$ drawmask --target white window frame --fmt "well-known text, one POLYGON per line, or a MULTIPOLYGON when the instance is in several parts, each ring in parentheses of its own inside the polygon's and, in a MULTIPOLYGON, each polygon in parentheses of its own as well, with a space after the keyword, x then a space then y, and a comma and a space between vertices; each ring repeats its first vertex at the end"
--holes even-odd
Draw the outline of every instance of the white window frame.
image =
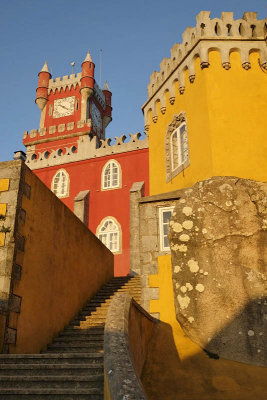
POLYGON ((184 144, 184 135, 187 135, 186 124, 184 121, 179 127, 174 130, 170 137, 171 157, 171 167, 172 171, 174 171, 178 168, 184 164, 187 158, 185 155, 185 149, 183 148, 184 144), (174 165, 174 148, 173 137, 176 133, 177 136, 176 141, 177 139, 176 147, 178 160, 177 161, 177 165, 174 165), (185 128, 182 133, 182 131, 183 126, 185 128))
POLYGON ((101 221, 97 228, 96 235, 101 241, 113 254, 117 254, 121 253, 122 236, 122 232, 120 223, 117 220, 117 219, 111 216, 107 216, 101 221), (111 249, 108 245, 106 240, 104 241, 101 240, 100 236, 106 234, 108 239, 109 244, 110 242, 110 236, 115 233, 117 233, 117 242, 115 248, 111 249), (117 229, 113 231, 109 231, 105 233, 105 231, 101 231, 102 227, 109 221, 116 225, 117 229))
MULTIPOLYGON (((64 198, 69 197, 69 190, 70 182, 69 175, 65 169, 61 169, 57 170, 53 177, 51 185, 51 191, 59 198, 64 198), (64 192, 58 193, 58 190, 55 189, 55 180, 58 174, 64 174, 66 178, 66 181, 65 185, 64 192)), ((57 185, 60 185, 61 183, 62 182, 58 182, 57 185)))
POLYGON ((164 233, 164 225, 166 225, 163 221, 163 216, 164 212, 168 212, 171 211, 171 214, 176 206, 169 206, 167 207, 160 207, 159 210, 159 235, 160 247, 160 251, 164 252, 168 251, 168 252, 170 251, 170 247, 169 245, 167 246, 164 245, 164 237, 168 236, 165 234, 164 233))
POLYGON ((101 179, 101 190, 111 190, 121 188, 122 183, 121 168, 120 164, 115 159, 111 159, 105 164, 102 170, 101 179), (107 169, 110 167, 110 184, 108 185, 106 184, 105 177, 106 176, 105 173, 107 169), (115 184, 113 183, 114 177, 114 173, 113 169, 115 165, 117 168, 117 181, 115 184))

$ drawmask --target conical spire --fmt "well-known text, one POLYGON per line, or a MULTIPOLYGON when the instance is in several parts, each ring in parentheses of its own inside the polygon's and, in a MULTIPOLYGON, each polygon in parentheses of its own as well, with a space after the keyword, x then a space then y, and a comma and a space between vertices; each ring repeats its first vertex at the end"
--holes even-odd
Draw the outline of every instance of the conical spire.
POLYGON ((106 80, 105 83, 103 87, 103 90, 109 91, 110 93, 110 89, 106 80))
POLYGON ((84 62, 93 62, 90 54, 89 49, 85 59, 84 58, 84 62))
POLYGON ((47 61, 45 61, 44 65, 41 71, 42 72, 46 72, 50 73, 49 69, 48 68, 47 61))

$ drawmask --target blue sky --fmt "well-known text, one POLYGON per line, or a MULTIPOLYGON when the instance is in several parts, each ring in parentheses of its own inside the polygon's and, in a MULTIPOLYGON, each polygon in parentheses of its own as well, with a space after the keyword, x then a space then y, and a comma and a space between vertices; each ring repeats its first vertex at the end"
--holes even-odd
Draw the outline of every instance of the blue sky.
POLYGON ((130 133, 143 132, 144 123, 141 106, 146 100, 148 84, 151 72, 158 69, 163 57, 169 57, 171 48, 175 42, 181 42, 181 35, 188 25, 195 26, 195 16, 202 10, 210 10, 212 18, 219 17, 222 11, 233 11, 236 19, 242 17, 244 11, 258 11, 258 18, 261 19, 267 16, 267 3, 263 0, 246 1, 230 0, 223 1, 209 0, 198 1, 150 0, 101 0, 96 1, 86 0, 0 0, 0 78, 1 83, 0 112, 0 161, 11 160, 14 151, 24 149, 22 142, 23 131, 39 127, 40 111, 34 103, 38 74, 46 59, 53 77, 71 74, 70 62, 75 61, 75 72, 80 72, 80 66, 89 48, 96 67, 96 78, 99 83, 99 59, 100 49, 103 49, 102 84, 106 78, 113 94, 113 120, 107 130, 107 136, 112 137, 130 133))

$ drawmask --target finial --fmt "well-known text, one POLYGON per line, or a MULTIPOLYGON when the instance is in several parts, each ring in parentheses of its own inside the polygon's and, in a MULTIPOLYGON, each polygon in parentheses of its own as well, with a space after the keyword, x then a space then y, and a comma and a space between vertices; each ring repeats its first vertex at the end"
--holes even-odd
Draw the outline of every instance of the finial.
POLYGON ((108 85, 107 81, 106 79, 104 86, 103 85, 103 90, 109 91, 110 93, 110 89, 108 85))
POLYGON ((90 54, 89 49, 85 59, 84 58, 84 62, 89 62, 87 61, 92 62, 93 62, 90 54))
POLYGON ((49 69, 48 68, 47 61, 45 61, 44 65, 41 71, 42 72, 46 72, 50 73, 49 69))
POLYGON ((71 62, 70 64, 72 68, 72 73, 73 75, 74 71, 75 62, 71 62))

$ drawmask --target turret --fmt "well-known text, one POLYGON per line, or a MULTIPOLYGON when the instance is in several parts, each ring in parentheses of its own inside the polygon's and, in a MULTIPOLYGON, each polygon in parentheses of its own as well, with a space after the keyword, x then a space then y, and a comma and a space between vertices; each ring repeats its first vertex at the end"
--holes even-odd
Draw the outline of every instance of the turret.
POLYGON ((35 101, 41 111, 43 110, 48 100, 48 91, 49 81, 51 77, 51 75, 48 68, 47 62, 46 61, 42 69, 38 74, 39 78, 38 82, 38 86, 36 90, 36 97, 35 101))
POLYGON ((103 119, 104 128, 106 128, 109 123, 110 123, 112 119, 112 115, 111 98, 112 94, 106 81, 102 90, 105 96, 106 106, 103 119))
POLYGON ((87 100, 91 95, 93 93, 95 80, 94 79, 94 68, 95 66, 91 58, 89 51, 88 51, 87 55, 83 63, 82 64, 82 72, 81 83, 81 87, 80 91, 84 100, 87 101, 87 100))

